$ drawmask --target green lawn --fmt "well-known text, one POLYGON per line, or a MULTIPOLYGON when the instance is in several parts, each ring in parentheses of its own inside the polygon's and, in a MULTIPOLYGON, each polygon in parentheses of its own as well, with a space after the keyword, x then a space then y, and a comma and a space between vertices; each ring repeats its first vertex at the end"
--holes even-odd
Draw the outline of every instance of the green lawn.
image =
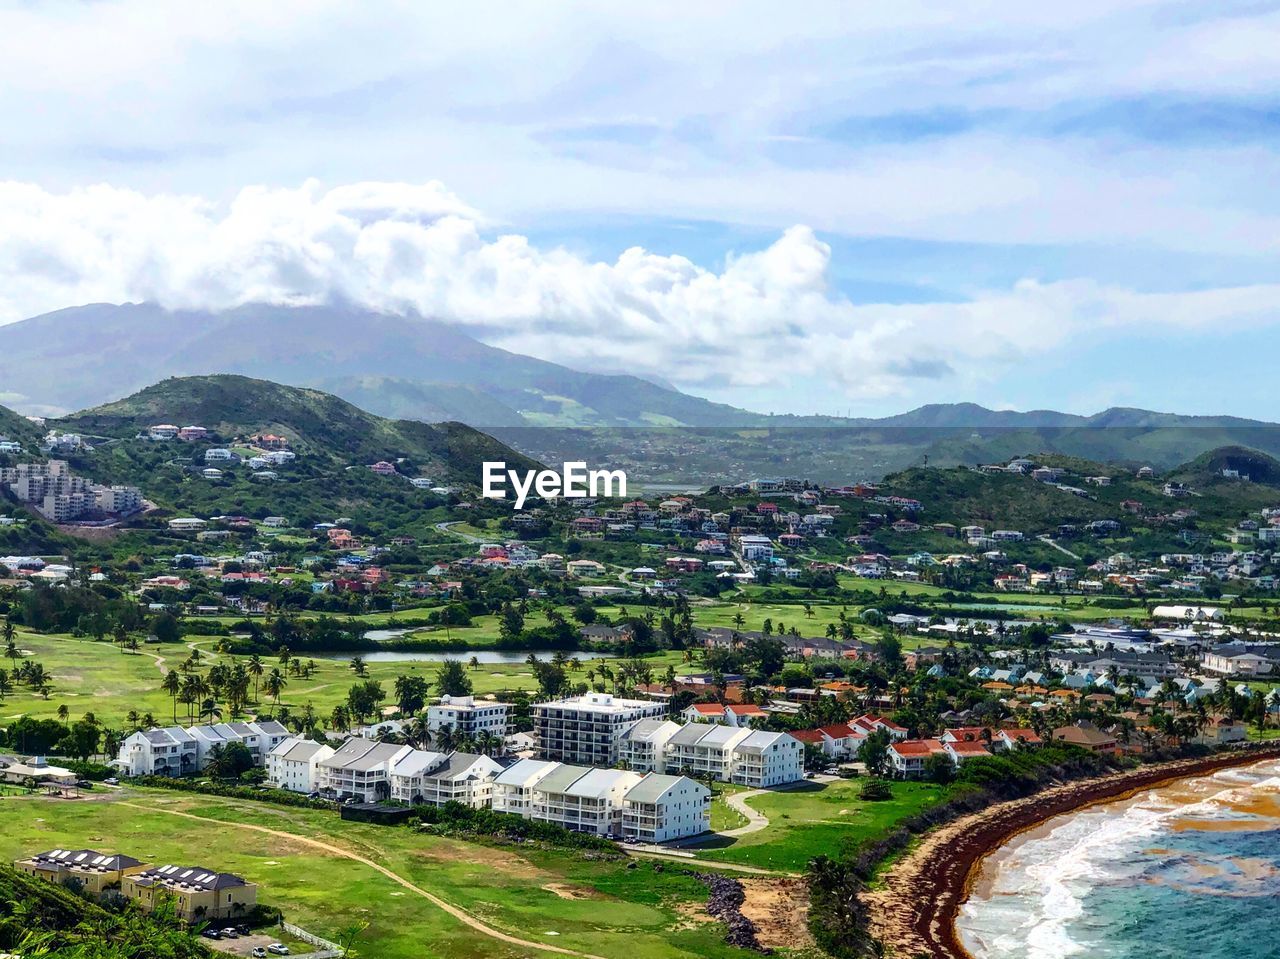
MULTIPOLYGON (((54 676, 53 688, 47 701, 24 686, 17 686, 0 704, 0 724, 26 714, 39 718, 56 718, 58 706, 66 704, 73 719, 90 710, 106 725, 121 727, 128 712, 150 713, 162 724, 173 721, 173 701, 160 687, 164 669, 175 668, 191 654, 186 644, 147 645, 135 652, 122 652, 109 642, 21 632, 17 643, 54 676)), ((280 702, 295 712, 309 702, 324 717, 345 697, 356 676, 348 664, 352 655, 343 653, 339 659, 313 657, 317 670, 307 679, 290 675, 280 702)), ((528 666, 524 664, 484 664, 468 671, 477 694, 519 690, 536 691, 537 685, 528 666)), ((433 681, 441 667, 437 661, 368 662, 366 676, 380 681, 391 697, 396 676, 422 675, 433 681)), ((216 653, 216 638, 197 638, 191 641, 200 649, 204 666, 232 658, 216 653)), ((669 664, 683 664, 681 653, 667 652, 647 659, 659 676, 669 664)), ((580 670, 569 673, 574 681, 587 682, 587 674, 599 661, 583 659, 580 670)), ((270 714, 275 706, 262 692, 259 704, 248 711, 270 714)), ((267 670, 280 666, 274 657, 262 657, 267 670)), ((185 705, 177 704, 178 720, 186 723, 185 705)), ((467 652, 450 654, 466 662, 467 652)), ((8 669, 13 665, 5 660, 0 667, 8 669)))
POLYGON ((235 827, 232 823, 250 823, 340 846, 371 860, 500 931, 526 939, 601 956, 664 959, 700 956, 729 959, 748 955, 725 945, 718 924, 685 922, 683 916, 705 899, 706 888, 668 863, 657 872, 652 864, 590 861, 562 852, 495 847, 423 836, 405 827, 382 827, 344 822, 330 812, 290 809, 240 801, 131 788, 109 799, 61 800, 40 798, 0 800, 0 854, 10 859, 55 847, 118 850, 152 863, 172 862, 234 872, 259 884, 259 901, 280 907, 287 919, 330 939, 353 925, 366 926, 356 942, 362 955, 387 959, 538 956, 545 953, 500 942, 468 926, 369 866, 311 846, 235 827), (181 811, 226 822, 226 827, 171 815, 160 810, 181 811))
POLYGON ((882 836, 898 822, 939 801, 945 794, 945 788, 930 784, 910 782, 893 782, 893 799, 876 802, 863 801, 859 797, 862 781, 842 780, 825 784, 808 783, 796 789, 775 791, 746 800, 749 805, 769 818, 771 824, 763 830, 726 841, 715 840, 694 850, 703 858, 792 872, 802 871, 809 860, 819 854, 836 855, 843 845, 882 836))

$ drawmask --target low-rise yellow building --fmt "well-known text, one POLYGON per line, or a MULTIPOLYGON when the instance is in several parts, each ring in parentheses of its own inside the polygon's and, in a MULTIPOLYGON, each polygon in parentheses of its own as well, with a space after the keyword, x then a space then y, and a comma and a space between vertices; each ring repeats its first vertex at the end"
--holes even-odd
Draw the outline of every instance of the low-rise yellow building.
POLYGON ((14 868, 21 873, 54 883, 63 883, 69 880, 77 882, 83 891, 99 897, 103 892, 122 885, 125 877, 146 870, 146 865, 126 855, 103 853, 89 849, 76 850, 54 849, 14 862, 14 868))
POLYGON ((122 882, 122 892, 125 897, 138 902, 144 910, 150 911, 167 898, 171 898, 179 918, 191 922, 213 919, 237 918, 251 911, 256 904, 256 885, 234 875, 198 867, 165 865, 152 867, 125 877, 122 882))

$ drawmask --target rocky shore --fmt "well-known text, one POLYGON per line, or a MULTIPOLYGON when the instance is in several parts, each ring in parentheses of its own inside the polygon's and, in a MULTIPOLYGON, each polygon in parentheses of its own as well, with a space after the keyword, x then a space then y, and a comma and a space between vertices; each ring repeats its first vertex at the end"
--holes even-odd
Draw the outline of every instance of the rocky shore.
POLYGON ((1049 788, 1029 797, 1001 803, 944 825, 926 835, 918 846, 887 873, 880 887, 862 897, 870 910, 870 933, 885 946, 886 955, 912 959, 971 959, 959 940, 955 927, 956 916, 982 858, 1014 836, 1051 818, 1095 804, 1118 800, 1176 779, 1206 775, 1220 769, 1280 757, 1280 743, 1234 749, 1210 756, 1161 764, 1097 778, 1077 781, 1049 788))

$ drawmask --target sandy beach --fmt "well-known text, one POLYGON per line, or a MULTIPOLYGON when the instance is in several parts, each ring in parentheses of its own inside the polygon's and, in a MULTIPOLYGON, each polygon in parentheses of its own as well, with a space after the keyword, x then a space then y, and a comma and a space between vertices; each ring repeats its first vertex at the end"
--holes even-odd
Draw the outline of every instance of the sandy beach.
POLYGON ((1178 761, 1053 787, 1026 798, 999 803, 981 812, 961 818, 927 834, 915 849, 887 873, 880 887, 864 896, 871 913, 871 934, 885 945, 887 956, 934 959, 970 959, 955 930, 954 920, 984 857, 1011 838, 1055 817, 1099 803, 1111 802, 1178 779, 1209 774, 1221 769, 1280 756, 1280 743, 1221 753, 1210 757, 1178 761))

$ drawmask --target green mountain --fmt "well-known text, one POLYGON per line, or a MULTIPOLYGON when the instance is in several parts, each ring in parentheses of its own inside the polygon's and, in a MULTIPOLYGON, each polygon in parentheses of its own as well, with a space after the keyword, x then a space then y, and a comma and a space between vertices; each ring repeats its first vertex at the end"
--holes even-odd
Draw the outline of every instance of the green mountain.
POLYGON ((204 426, 225 443, 266 432, 286 437, 299 457, 323 459, 343 466, 402 459, 413 461, 415 466, 452 482, 477 483, 483 460, 501 460, 528 465, 532 462, 485 434, 459 423, 430 424, 413 420, 390 420, 367 412, 331 394, 241 376, 221 375, 170 378, 120 400, 49 422, 58 429, 125 440, 158 423, 204 426))
POLYGON ((422 476, 439 485, 478 486, 484 460, 506 461, 511 468, 532 469, 539 465, 483 433, 459 423, 434 424, 381 418, 327 393, 233 375, 169 378, 127 398, 49 422, 50 427, 86 435, 93 450, 68 456, 74 470, 99 482, 140 486, 148 500, 168 511, 205 517, 224 514, 281 515, 302 526, 347 515, 363 530, 409 532, 428 539, 446 500, 407 481, 422 476), (277 478, 264 482, 246 463, 204 462, 206 449, 228 446, 250 456, 244 441, 261 432, 285 437, 297 459, 272 469, 277 478), (211 431, 208 440, 155 442, 145 438, 149 425, 201 426, 211 431), (396 465, 395 475, 376 475, 368 466, 385 460, 396 465), (202 473, 208 465, 224 474, 211 480, 202 473))
POLYGON ((10 404, 26 412, 55 415, 108 401, 168 376, 231 373, 326 390, 382 415, 431 421, 464 420, 473 426, 510 425, 594 425, 598 426, 719 425, 756 421, 760 416, 710 402, 634 376, 589 373, 489 346, 454 326, 424 318, 396 316, 344 306, 287 307, 253 303, 225 312, 175 311, 147 304, 95 304, 62 310, 0 327, 0 381, 10 404))
POLYGON ((20 442, 27 448, 33 447, 41 438, 43 434, 38 426, 24 416, 0 405, 0 436, 12 441, 20 442))

